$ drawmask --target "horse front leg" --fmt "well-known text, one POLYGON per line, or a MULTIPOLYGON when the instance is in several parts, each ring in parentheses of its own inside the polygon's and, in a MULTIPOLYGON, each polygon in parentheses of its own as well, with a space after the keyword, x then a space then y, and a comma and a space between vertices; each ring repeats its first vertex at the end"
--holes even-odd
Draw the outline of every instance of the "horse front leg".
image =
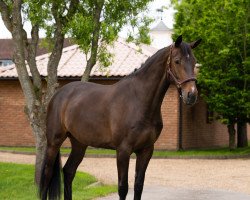
POLYGON ((128 192, 128 171, 129 165, 130 153, 126 151, 121 150, 117 150, 117 161, 118 179, 118 192, 120 200, 125 200, 128 192))
POLYGON ((148 164, 152 156, 154 148, 154 146, 151 146, 151 147, 143 149, 137 152, 136 153, 137 158, 136 161, 136 170, 135 175, 134 192, 134 200, 141 200, 141 197, 143 189, 144 184, 145 174, 148 164))

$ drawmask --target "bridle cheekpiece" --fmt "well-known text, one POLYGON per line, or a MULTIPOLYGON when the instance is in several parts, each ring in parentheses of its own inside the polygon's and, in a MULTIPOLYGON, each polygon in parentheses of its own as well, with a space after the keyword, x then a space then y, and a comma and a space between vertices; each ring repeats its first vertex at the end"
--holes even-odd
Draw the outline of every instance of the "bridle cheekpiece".
POLYGON ((179 90, 180 90, 182 85, 185 83, 192 81, 196 81, 197 79, 193 76, 189 78, 182 80, 178 80, 178 79, 173 73, 171 70, 171 65, 172 49, 174 44, 171 44, 170 49, 170 53, 168 57, 167 64, 167 72, 171 78, 172 78, 176 85, 179 90))

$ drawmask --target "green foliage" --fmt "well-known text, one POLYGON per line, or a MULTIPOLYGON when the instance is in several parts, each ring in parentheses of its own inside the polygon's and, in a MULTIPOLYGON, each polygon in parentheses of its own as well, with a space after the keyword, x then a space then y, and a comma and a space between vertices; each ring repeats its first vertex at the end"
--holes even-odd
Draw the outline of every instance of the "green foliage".
MULTIPOLYGON (((137 28, 137 32, 132 34, 131 32, 129 35, 131 41, 136 41, 136 43, 150 43, 149 33, 149 29, 148 27, 152 20, 145 16, 138 15, 147 8, 147 4, 153 0, 137 0, 133 1, 127 0, 122 1, 116 0, 104 0, 104 5, 102 9, 100 20, 100 28, 98 40, 99 42, 98 46, 93 48, 97 48, 97 59, 102 65, 102 70, 106 70, 105 68, 109 66, 112 62, 113 55, 108 51, 107 47, 108 45, 112 46, 114 42, 118 38, 118 34, 122 29, 125 26, 131 25, 132 27, 137 28)), ((91 51, 93 51, 92 43, 94 33, 96 30, 95 12, 96 6, 102 1, 84 1, 80 3, 78 11, 69 24, 68 23, 67 30, 69 35, 80 47, 86 55, 91 55, 91 51)))
MULTIPOLYGON (((95 64, 97 59, 101 63, 104 69, 111 64, 113 56, 111 54, 107 49, 107 45, 112 45, 118 37, 118 33, 122 30, 123 27, 131 25, 133 27, 129 35, 130 40, 137 43, 137 44, 142 43, 150 44, 149 31, 149 24, 153 21, 146 16, 142 16, 140 13, 146 10, 148 3, 153 0, 122 0, 88 0, 84 1, 80 0, 66 0, 68 1, 59 0, 55 1, 51 0, 37 0, 39 1, 24 0, 22 4, 23 23, 29 21, 34 26, 38 26, 40 30, 45 30, 47 40, 43 40, 43 47, 47 47, 50 52, 53 49, 54 45, 53 45, 58 33, 56 29, 59 29, 62 34, 72 38, 74 42, 78 44, 83 52, 87 55, 87 59, 91 60, 91 64, 95 64), (101 7, 101 14, 97 23, 97 10, 101 7), (94 41, 97 36, 98 41, 94 41), (59 21, 61 23, 55 23, 59 21)), ((6 1, 10 10, 12 9, 12 1, 6 1)))
POLYGON ((24 17, 28 20, 33 24, 39 24, 40 26, 45 28, 46 25, 45 24, 46 20, 51 20, 52 18, 49 14, 49 8, 46 4, 46 2, 45 0, 35 1, 36 2, 27 0, 22 4, 22 12, 24 13, 24 17))
POLYGON ((107 44, 103 43, 102 43, 100 47, 99 45, 98 57, 97 57, 100 63, 102 63, 102 65, 104 69, 104 70, 112 64, 114 55, 108 51, 107 46, 107 44))
POLYGON ((175 15, 174 38, 179 34, 183 34, 187 41, 191 41, 199 37, 203 39, 202 45, 198 47, 195 53, 201 66, 199 71, 198 82, 202 89, 202 95, 211 109, 217 112, 223 123, 234 123, 238 121, 249 122, 250 114, 250 88, 249 84, 250 76, 250 32, 250 5, 248 0, 226 0, 222 1, 218 0, 214 1, 206 0, 183 0, 181 1, 172 1, 177 11, 175 15))
MULTIPOLYGON (((0 172, 1 170, 0 177, 1 180, 0 185, 0 199, 11 200, 32 200, 37 199, 36 187, 34 183, 34 176, 33 178, 34 171, 34 167, 31 165, 27 165, 8 163, 0 163, 0 172)), ((89 200, 97 197, 104 196, 117 190, 117 187, 115 186, 102 185, 89 187, 91 184, 96 182, 96 178, 86 173, 81 172, 77 172, 76 176, 73 182, 73 199, 80 200, 89 200)))
POLYGON ((91 45, 92 34, 93 30, 93 20, 91 16, 82 16, 82 14, 77 13, 74 17, 72 21, 69 25, 70 26, 69 30, 69 34, 73 37, 85 54, 89 53, 91 45))
POLYGON ((153 21, 153 19, 149 17, 145 16, 143 16, 143 17, 135 19, 136 21, 131 24, 133 28, 128 34, 131 43, 132 42, 133 42, 138 45, 142 43, 146 44, 150 44, 151 42, 151 38, 149 37, 149 33, 150 29, 149 26, 153 21), (135 30, 139 23, 140 24, 142 25, 138 27, 138 32, 139 33, 135 34, 136 32, 135 30))

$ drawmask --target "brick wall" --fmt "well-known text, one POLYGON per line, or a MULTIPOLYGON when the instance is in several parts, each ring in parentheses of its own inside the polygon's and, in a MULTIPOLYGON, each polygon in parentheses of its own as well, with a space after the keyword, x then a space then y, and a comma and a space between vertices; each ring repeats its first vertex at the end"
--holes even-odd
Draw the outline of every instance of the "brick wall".
MULTIPOLYGON (((24 113, 24 98, 18 81, 10 80, 5 80, 7 81, 0 80, 0 146, 34 146, 34 138, 28 121, 24 113)), ((225 126, 216 121, 209 123, 206 122, 206 105, 202 99, 199 99, 199 102, 195 106, 191 107, 183 105, 183 148, 198 148, 224 146, 228 144, 228 139, 227 130, 225 126)), ((160 136, 156 143, 156 149, 170 149, 174 150, 177 149, 178 143, 178 117, 179 113, 178 96, 177 89, 171 85, 163 101, 162 108, 162 114, 164 127, 160 136)), ((112 81, 102 81, 101 84, 112 84, 112 81)), ((248 124, 248 137, 250 140, 250 128, 248 124)), ((69 146, 69 142, 65 141, 64 146, 69 146)), ((62 81, 61 85, 69 82, 67 81, 62 81)))
POLYGON ((178 104, 178 94, 177 90, 175 86, 171 85, 168 90, 166 94, 162 104, 162 108, 163 128, 162 132, 159 138, 156 143, 157 150, 158 149, 166 149, 175 150, 177 149, 178 135, 178 111, 179 113, 178 104))
MULTIPOLYGON (((1 79, 0 84, 0 111, 1 115, 0 120, 0 135, 1 133, 0 142, 0 146, 34 146, 34 138, 28 121, 24 112, 24 98, 18 81, 10 80, 2 81, 1 79)), ((175 87, 171 86, 168 91, 163 103, 162 108, 162 114, 164 123, 164 127, 161 135, 156 143, 156 149, 176 149, 177 141, 178 127, 177 123, 178 107, 176 100, 177 93, 175 87)), ((106 84, 110 84, 115 83, 112 81, 100 82, 98 83, 106 84)), ((61 86, 69 82, 67 81, 61 81, 61 86)), ((64 144, 64 146, 69 146, 69 141, 67 140, 64 144)))
POLYGON ((24 98, 18 81, 0 81, 0 138, 0 146, 34 146, 34 138, 28 121, 24 113, 24 98))
POLYGON ((184 149, 193 148, 202 148, 213 147, 224 146, 228 145, 228 140, 227 127, 219 122, 215 120, 212 120, 211 123, 207 123, 207 116, 206 114, 207 110, 207 106, 205 102, 199 96, 198 102, 195 106, 191 107, 187 106, 183 104, 182 109, 183 107, 183 147, 184 149))

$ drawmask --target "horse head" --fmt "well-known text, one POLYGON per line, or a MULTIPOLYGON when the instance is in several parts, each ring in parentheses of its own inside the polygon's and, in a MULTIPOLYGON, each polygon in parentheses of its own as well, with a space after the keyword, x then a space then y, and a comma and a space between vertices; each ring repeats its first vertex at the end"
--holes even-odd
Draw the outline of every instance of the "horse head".
POLYGON ((170 46, 170 50, 168 58, 167 67, 167 71, 170 78, 175 84, 179 90, 180 93, 184 103, 188 105, 193 105, 195 104, 197 99, 198 93, 196 85, 196 80, 194 72, 195 65, 196 63, 196 59, 191 50, 198 46, 201 41, 201 39, 198 40, 191 43, 186 43, 182 41, 182 36, 179 36, 174 43, 170 46))

